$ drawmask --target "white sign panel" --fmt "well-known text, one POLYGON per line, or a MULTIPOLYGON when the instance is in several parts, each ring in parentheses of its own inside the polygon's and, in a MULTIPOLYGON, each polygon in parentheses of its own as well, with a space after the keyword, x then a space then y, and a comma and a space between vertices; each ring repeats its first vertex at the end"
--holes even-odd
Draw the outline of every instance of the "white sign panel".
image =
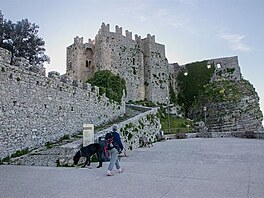
POLYGON ((94 143, 94 124, 84 124, 83 127, 83 147, 84 147, 92 143, 94 143))

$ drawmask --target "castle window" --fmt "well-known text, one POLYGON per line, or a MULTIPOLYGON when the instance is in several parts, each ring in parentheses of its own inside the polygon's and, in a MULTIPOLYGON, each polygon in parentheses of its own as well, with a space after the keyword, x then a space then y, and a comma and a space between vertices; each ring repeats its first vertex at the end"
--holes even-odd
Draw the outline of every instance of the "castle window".
POLYGON ((91 61, 86 60, 86 65, 87 69, 89 67, 91 67, 91 61))
POLYGON ((72 70, 72 62, 69 62, 68 70, 72 70))
POLYGON ((135 58, 133 58, 133 65, 135 65, 135 58))

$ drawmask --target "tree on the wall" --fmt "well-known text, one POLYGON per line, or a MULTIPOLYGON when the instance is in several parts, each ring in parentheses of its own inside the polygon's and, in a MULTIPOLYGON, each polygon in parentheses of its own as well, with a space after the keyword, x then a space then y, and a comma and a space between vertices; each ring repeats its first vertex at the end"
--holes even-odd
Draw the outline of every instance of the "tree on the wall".
POLYGON ((10 20, 5 19, 1 11, 0 12, 0 47, 4 48, 10 51, 12 55, 11 64, 14 57, 23 57, 28 60, 30 64, 35 65, 50 61, 50 59, 45 53, 45 43, 42 38, 38 37, 38 32, 39 26, 34 23, 30 23, 28 19, 23 19, 14 23, 10 20))

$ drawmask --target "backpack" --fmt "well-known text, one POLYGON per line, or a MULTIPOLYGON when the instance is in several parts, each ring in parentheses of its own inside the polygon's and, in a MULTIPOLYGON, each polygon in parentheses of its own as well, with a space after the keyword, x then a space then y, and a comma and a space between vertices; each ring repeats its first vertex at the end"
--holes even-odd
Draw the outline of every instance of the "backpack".
POLYGON ((106 132, 105 139, 105 148, 108 150, 110 150, 115 147, 116 144, 114 140, 114 136, 113 136, 112 132, 108 132, 107 134, 106 132))
POLYGON ((104 149, 107 150, 111 150, 112 148, 116 148, 118 151, 119 152, 121 151, 118 143, 114 137, 113 132, 108 132, 107 134, 106 132, 105 139, 105 144, 104 149))

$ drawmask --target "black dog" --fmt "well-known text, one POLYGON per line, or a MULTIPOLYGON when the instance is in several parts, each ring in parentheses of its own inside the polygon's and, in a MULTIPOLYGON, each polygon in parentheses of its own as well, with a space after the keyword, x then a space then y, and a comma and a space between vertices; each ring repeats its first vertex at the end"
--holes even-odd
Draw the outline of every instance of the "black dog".
POLYGON ((77 152, 73 158, 74 162, 74 165, 77 165, 81 157, 86 157, 86 159, 85 164, 81 167, 89 166, 90 164, 90 158, 95 154, 96 154, 98 158, 99 164, 97 167, 98 168, 102 167, 102 161, 101 157, 103 149, 101 145, 98 143, 92 143, 85 147, 83 147, 77 152))

